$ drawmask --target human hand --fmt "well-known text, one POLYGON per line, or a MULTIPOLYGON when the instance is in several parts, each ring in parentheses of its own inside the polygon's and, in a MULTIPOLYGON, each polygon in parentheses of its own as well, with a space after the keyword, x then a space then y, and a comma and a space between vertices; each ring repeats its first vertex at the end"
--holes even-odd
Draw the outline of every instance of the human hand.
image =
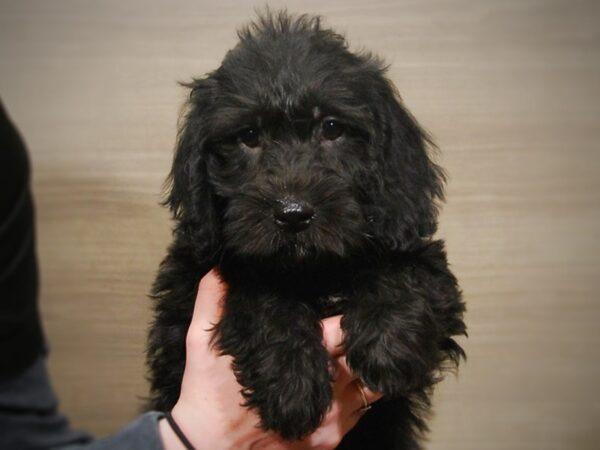
MULTIPOLYGON (((315 432, 300 441, 286 441, 273 432, 265 431, 258 427, 259 419, 255 411, 242 406, 244 400, 240 392, 241 388, 237 382, 231 368, 231 356, 221 356, 211 342, 212 328, 220 319, 226 287, 213 269, 200 282, 193 315, 186 342, 186 363, 180 396, 172 411, 173 417, 188 439, 199 449, 209 448, 217 450, 240 449, 296 450, 313 449, 332 449, 337 446, 345 434, 353 428, 360 418, 364 404, 361 387, 369 404, 379 399, 382 395, 371 392, 365 387, 359 386, 347 366, 341 345, 342 335, 339 316, 322 320, 324 344, 330 353, 335 376, 333 387, 333 402, 323 422, 315 432)), ((167 422, 164 418, 159 423, 159 430, 166 450, 185 449, 167 422)))

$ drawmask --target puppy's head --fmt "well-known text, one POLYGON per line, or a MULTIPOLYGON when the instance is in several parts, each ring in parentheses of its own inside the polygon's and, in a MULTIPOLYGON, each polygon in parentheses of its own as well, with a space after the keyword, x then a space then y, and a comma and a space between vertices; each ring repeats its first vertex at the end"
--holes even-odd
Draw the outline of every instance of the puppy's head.
POLYGON ((170 179, 171 189, 167 201, 178 222, 178 231, 190 239, 200 258, 212 258, 222 252, 250 258, 300 261, 322 257, 344 258, 361 255, 372 249, 406 249, 435 232, 438 200, 443 196, 443 174, 427 155, 425 134, 401 103, 381 61, 367 53, 351 54, 343 37, 321 26, 318 17, 267 14, 239 32, 240 42, 226 56, 219 68, 204 78, 192 81, 188 110, 181 129, 170 179))

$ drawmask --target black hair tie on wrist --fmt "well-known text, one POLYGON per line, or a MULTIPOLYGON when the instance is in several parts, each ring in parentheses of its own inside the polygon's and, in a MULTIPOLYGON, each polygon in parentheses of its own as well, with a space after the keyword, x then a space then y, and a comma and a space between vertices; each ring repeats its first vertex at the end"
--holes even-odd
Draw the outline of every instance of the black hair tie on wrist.
POLYGON ((167 412, 165 416, 169 424, 176 435, 186 448, 188 450, 196 450, 189 440, 177 424, 172 416, 171 412, 167 412))

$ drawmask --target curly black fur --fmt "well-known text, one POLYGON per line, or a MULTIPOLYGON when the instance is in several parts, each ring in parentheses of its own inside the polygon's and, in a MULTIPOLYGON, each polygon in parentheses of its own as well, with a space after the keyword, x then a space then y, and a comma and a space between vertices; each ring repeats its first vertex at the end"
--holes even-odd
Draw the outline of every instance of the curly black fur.
POLYGON ((416 449, 425 425, 431 390, 445 369, 456 366, 463 352, 452 336, 465 334, 461 296, 456 279, 449 270, 442 241, 431 239, 437 227, 438 204, 443 200, 443 172, 428 156, 429 139, 402 104, 379 59, 368 53, 350 53, 343 37, 321 26, 319 17, 267 13, 239 32, 240 43, 227 54, 219 69, 189 84, 191 92, 171 172, 168 203, 176 222, 173 242, 155 283, 156 319, 150 332, 148 358, 151 371, 152 409, 169 410, 178 398, 185 358, 185 339, 199 279, 216 265, 229 287, 223 319, 215 326, 215 341, 222 352, 234 356, 234 370, 248 406, 257 409, 263 427, 295 440, 317 428, 328 409, 332 396, 328 354, 322 345, 320 319, 343 312, 344 345, 350 366, 370 389, 386 394, 345 438, 339 449, 416 449), (280 204, 291 201, 296 205, 311 205, 312 218, 306 229, 289 231, 273 218, 280 204))

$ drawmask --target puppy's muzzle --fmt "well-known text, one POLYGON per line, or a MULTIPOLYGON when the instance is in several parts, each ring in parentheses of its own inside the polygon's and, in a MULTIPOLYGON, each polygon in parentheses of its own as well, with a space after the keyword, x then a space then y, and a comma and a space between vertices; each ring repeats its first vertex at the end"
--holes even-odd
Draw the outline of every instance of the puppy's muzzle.
POLYGON ((286 231, 296 233, 308 228, 314 216, 314 209, 309 203, 291 198, 286 198, 286 199, 278 201, 273 208, 273 215, 275 223, 281 228, 286 231))

